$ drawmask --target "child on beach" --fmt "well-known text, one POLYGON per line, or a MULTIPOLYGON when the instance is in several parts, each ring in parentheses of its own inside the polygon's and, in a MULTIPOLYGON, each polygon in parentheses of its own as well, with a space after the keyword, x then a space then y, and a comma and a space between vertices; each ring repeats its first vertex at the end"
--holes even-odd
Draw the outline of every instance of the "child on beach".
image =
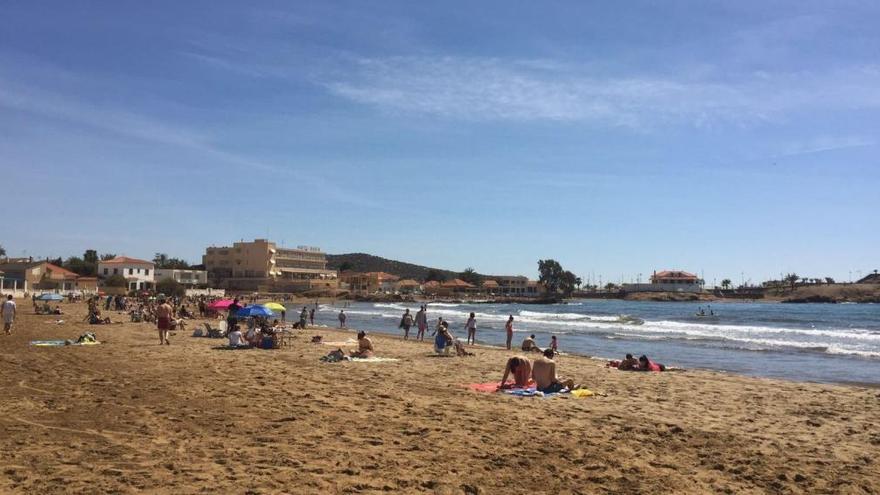
POLYGON ((512 339, 513 335, 513 324, 514 318, 511 314, 505 326, 506 334, 506 346, 508 350, 511 350, 512 339))
POLYGON ((558 343, 557 338, 555 335, 551 336, 550 348, 553 352, 555 356, 559 354, 558 349, 558 343))

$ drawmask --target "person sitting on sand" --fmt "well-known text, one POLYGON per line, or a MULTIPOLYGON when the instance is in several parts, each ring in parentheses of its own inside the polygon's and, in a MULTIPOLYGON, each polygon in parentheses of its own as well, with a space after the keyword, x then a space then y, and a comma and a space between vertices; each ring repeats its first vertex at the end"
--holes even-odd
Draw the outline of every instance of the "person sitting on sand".
POLYGON ((52 310, 52 314, 57 315, 62 315, 63 313, 60 307, 61 306, 56 306, 54 310, 52 310))
POLYGON ((639 369, 639 361, 634 358, 632 354, 626 354, 625 359, 620 362, 617 367, 618 370, 627 371, 633 371, 639 369))
POLYGON ((255 327, 251 327, 250 324, 248 330, 246 333, 244 339, 253 347, 259 347, 262 340, 262 333, 255 327))
POLYGON ((231 331, 228 332, 227 336, 229 340, 229 347, 235 348, 238 347, 245 347, 249 346, 246 344, 241 331, 238 326, 239 325, 234 325, 231 331))
POLYGON ((638 371, 647 371, 658 372, 665 371, 665 366, 661 364, 651 361, 645 354, 639 357, 639 362, 638 371))
POLYGON ((556 393, 561 391, 565 388, 571 389, 580 388, 570 379, 565 380, 557 376, 556 371, 556 364, 553 360, 555 354, 552 349, 547 349, 543 352, 543 356, 535 360, 532 367, 532 375, 536 383, 538 391, 545 393, 556 393))
POLYGON ((522 351, 529 352, 543 352, 537 345, 535 341, 535 335, 533 334, 523 340, 521 347, 522 351))
POLYGON ((435 344, 435 352, 438 354, 448 354, 449 350, 449 346, 453 343, 454 337, 448 332, 448 323, 443 320, 436 331, 435 344))
POLYGON ((456 352, 456 356, 460 357, 473 356, 474 354, 468 351, 465 346, 458 338, 453 338, 453 346, 456 352))
POLYGON ((509 388, 512 386, 522 388, 528 386, 532 373, 532 363, 528 358, 521 356, 515 356, 508 359, 499 388, 509 388), (512 374, 514 381, 513 386, 507 383, 508 376, 512 374))
POLYGON ((349 355, 353 358, 369 358, 374 356, 374 350, 372 342, 366 335, 366 331, 359 331, 357 335, 358 339, 358 351, 352 351, 349 355))

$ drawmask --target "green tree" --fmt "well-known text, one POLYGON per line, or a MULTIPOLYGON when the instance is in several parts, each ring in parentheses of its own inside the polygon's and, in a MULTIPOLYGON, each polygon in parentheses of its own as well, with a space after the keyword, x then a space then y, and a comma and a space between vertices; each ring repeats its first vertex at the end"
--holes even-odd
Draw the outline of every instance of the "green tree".
POLYGON ((726 278, 722 280, 721 283, 722 288, 727 289, 729 289, 732 283, 733 282, 729 279, 726 278))
POLYGON ((156 291, 167 296, 184 296, 186 290, 184 286, 173 279, 174 278, 167 277, 156 283, 156 291))
POLYGON ((794 290, 796 282, 800 279, 800 276, 794 273, 790 273, 785 276, 784 281, 788 282, 792 291, 794 290))
POLYGON ((157 269, 187 269, 190 267, 189 263, 184 260, 177 258, 170 258, 166 253, 155 253, 153 261, 155 264, 157 269))
POLYGON ((102 261, 106 261, 111 260, 117 257, 116 254, 106 253, 105 253, 100 256, 100 260, 102 261))
POLYGON ((99 260, 97 250, 89 249, 84 252, 83 259, 86 263, 96 264, 99 260))
POLYGON ((604 287, 606 291, 612 291, 617 289, 618 287, 616 284, 608 282, 604 287))
POLYGON ((565 271, 562 275, 560 279, 560 288, 565 295, 566 296, 570 296, 577 286, 579 286, 583 281, 573 273, 569 271, 565 271))
POLYGON ((53 259, 47 259, 48 262, 57 266, 63 266, 64 262, 64 260, 60 257, 53 259))
POLYGON ((126 279, 121 275, 117 274, 104 279, 104 285, 108 287, 127 287, 128 283, 126 279))
POLYGON ((1 245, 0 246, 0 256, 6 256, 6 252, 5 248, 1 245))
POLYGON ((83 276, 87 275, 87 266, 83 259, 78 257, 72 256, 65 261, 62 266, 67 269, 79 275, 83 276))
POLYGON ((825 277, 825 282, 828 284, 835 284, 835 280, 831 277, 825 277))
POLYGON ((558 293, 562 283, 562 278, 565 272, 560 264, 556 260, 550 259, 538 261, 539 273, 539 280, 547 290, 548 294, 556 294, 558 293))
POLYGON ((464 281, 470 284, 478 287, 482 285, 483 277, 475 271, 472 267, 469 267, 459 274, 459 278, 464 281))
POLYGON ((425 278, 425 282, 435 281, 438 282, 444 282, 448 278, 438 271, 434 269, 430 269, 427 273, 425 278))
POLYGON ((352 263, 349 261, 345 261, 340 264, 338 270, 343 272, 346 271, 352 271, 354 267, 352 263))

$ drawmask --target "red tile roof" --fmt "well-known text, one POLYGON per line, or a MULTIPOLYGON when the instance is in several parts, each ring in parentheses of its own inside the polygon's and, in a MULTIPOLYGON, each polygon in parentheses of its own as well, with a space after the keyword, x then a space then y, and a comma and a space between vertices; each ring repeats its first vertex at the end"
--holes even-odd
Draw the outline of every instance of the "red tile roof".
POLYGON ((143 264, 153 266, 154 264, 153 262, 124 256, 118 256, 110 260, 106 260, 99 262, 106 264, 143 264))
POLYGON ((63 278, 78 278, 79 275, 71 271, 59 266, 47 262, 46 265, 47 270, 51 271, 50 278, 56 279, 63 278))
POLYGON ((474 287, 474 286, 460 279, 454 279, 440 284, 444 287, 455 288, 470 288, 474 287))

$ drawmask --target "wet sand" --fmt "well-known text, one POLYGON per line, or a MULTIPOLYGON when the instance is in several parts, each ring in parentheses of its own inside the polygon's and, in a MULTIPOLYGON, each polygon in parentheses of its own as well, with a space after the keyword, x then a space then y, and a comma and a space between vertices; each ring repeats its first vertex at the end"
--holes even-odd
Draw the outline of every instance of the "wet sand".
POLYGON ((171 346, 161 347, 154 327, 146 324, 91 326, 80 323, 86 306, 65 304, 64 325, 54 324, 56 317, 29 315, 31 304, 22 301, 14 335, 0 339, 0 420, 1 492, 6 493, 816 493, 880 493, 880 390, 864 387, 799 383, 699 371, 653 374, 618 372, 586 357, 560 356, 559 371, 607 397, 539 399, 470 392, 460 384, 498 380, 509 351, 476 346, 474 358, 432 358, 430 345, 374 334, 378 355, 401 359, 386 363, 321 363, 318 358, 333 348, 308 342, 315 333, 335 342, 354 337, 353 333, 309 328, 283 350, 218 350, 225 341, 188 337, 194 324, 174 337, 171 346), (105 344, 86 347, 40 348, 27 345, 31 339, 73 338, 93 330, 105 344))

